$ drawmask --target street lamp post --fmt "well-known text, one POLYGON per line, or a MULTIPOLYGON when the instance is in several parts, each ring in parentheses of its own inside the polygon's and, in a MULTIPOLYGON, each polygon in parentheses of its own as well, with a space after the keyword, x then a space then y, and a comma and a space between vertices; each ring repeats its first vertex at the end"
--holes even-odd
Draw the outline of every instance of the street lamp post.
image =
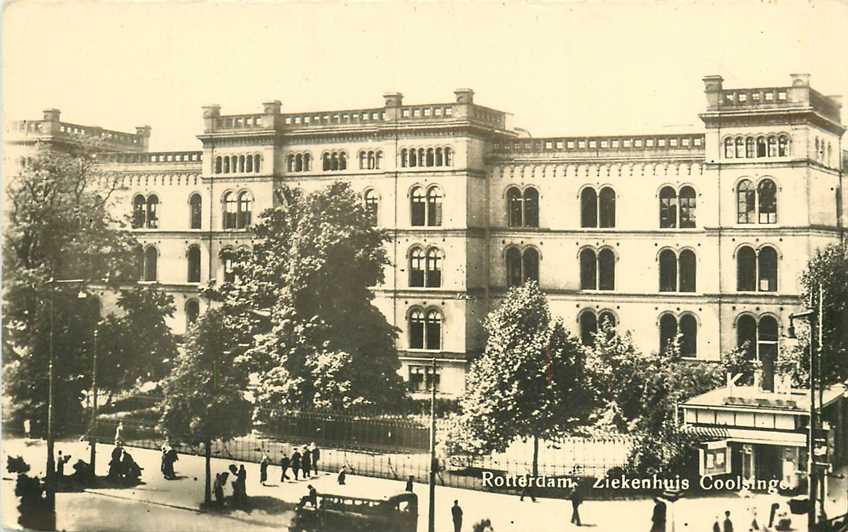
POLYGON ((815 403, 815 386, 817 378, 816 347, 817 312, 811 308, 799 313, 790 314, 790 326, 787 332, 788 337, 795 338, 794 319, 806 319, 810 327, 809 350, 809 397, 810 401, 809 414, 809 423, 807 437, 808 467, 808 495, 809 499, 808 516, 808 528, 813 531, 816 522, 817 482, 814 456, 815 444, 815 433, 817 425, 817 417, 815 403))
POLYGON ((50 287, 49 310, 49 351, 48 374, 48 410, 47 431, 46 490, 46 504, 48 513, 55 511, 56 475, 54 452, 54 436, 53 432, 54 416, 54 360, 55 356, 54 339, 54 328, 55 314, 54 310, 55 284, 79 284, 85 282, 81 279, 59 280, 52 278, 47 281, 50 287))

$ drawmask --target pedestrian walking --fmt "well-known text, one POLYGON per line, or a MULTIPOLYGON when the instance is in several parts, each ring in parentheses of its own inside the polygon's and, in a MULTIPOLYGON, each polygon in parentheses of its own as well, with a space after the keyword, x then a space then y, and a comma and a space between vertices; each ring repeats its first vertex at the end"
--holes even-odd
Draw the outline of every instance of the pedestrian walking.
POLYGON ((405 486, 405 491, 409 492, 413 492, 413 484, 414 476, 410 475, 407 480, 405 486))
POLYGON ((749 527, 749 531, 760 530, 760 528, 757 517, 756 507, 752 506, 749 509, 748 508, 751 520, 749 527))
POLYGON ((280 460, 281 473, 280 482, 284 482, 289 479, 287 472, 289 468, 290 464, 290 460, 287 454, 284 453, 280 460))
POLYGON ((339 471, 337 478, 337 481, 338 485, 345 485, 346 475, 346 465, 343 465, 339 471))
POLYGON ((123 433, 124 429, 122 421, 119 422, 116 428, 114 440, 114 445, 119 446, 123 446, 123 433))
POLYGON ((213 490, 216 504, 218 507, 223 506, 224 498, 224 489, 223 487, 226 481, 226 477, 227 473, 217 473, 215 479, 213 486, 213 490))
POLYGON ((452 520, 454 528, 454 532, 461 532, 462 527, 463 513, 463 509, 458 505, 458 500, 454 500, 454 503, 451 509, 452 520))
POLYGON ((294 476, 294 480, 298 480, 298 476, 301 468, 301 455, 299 451, 295 449, 291 457, 290 464, 294 476))
POLYGON ((535 478, 528 474, 524 476, 525 483, 522 487, 520 495, 520 501, 524 502, 523 501, 525 497, 530 497, 533 502, 537 502, 535 497, 533 488, 532 483, 534 482, 535 478))
POLYGON ((308 479, 311 475, 311 453, 308 448, 304 447, 303 450, 301 462, 303 473, 303 478, 308 479))
POLYGON ((583 501, 579 488, 579 484, 575 484, 571 491, 570 498, 572 509, 571 523, 579 527, 582 526, 579 513, 579 507, 583 501))
POLYGON ((260 484, 264 486, 267 480, 268 472, 268 467, 271 461, 267 454, 267 452, 263 450, 262 457, 260 463, 260 484))
POLYGON ((317 477, 318 473, 318 462, 320 458, 320 450, 316 444, 313 441, 311 444, 311 452, 312 458, 311 463, 312 469, 317 477))
POLYGON ((657 497, 654 497, 655 504, 653 510, 652 519, 651 517, 652 523, 651 532, 665 532, 666 528, 667 510, 665 503, 657 497))
POLYGON ((245 468, 242 463, 239 467, 237 475, 238 477, 240 489, 240 498, 245 501, 247 497, 246 490, 246 481, 247 473, 245 468))
POLYGON ((721 532, 720 517, 716 514, 715 519, 712 531, 715 532, 721 532))
POLYGON ((24 418, 23 424, 25 436, 28 439, 32 438, 31 437, 31 422, 29 418, 25 419, 24 418))
POLYGON ((61 449, 58 453, 58 459, 57 457, 56 469, 57 481, 60 485, 63 481, 64 477, 64 467, 72 457, 69 455, 63 455, 61 449))
POLYGON ((726 512, 725 510, 725 518, 723 524, 723 532, 733 532, 734 528, 733 529, 733 524, 730 518, 731 513, 728 509, 726 512))

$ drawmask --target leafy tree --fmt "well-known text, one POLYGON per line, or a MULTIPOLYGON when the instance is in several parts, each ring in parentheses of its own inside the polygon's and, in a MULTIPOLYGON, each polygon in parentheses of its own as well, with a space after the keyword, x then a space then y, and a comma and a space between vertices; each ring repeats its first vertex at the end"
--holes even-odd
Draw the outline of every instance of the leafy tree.
POLYGON ((87 387, 94 325, 97 320, 97 314, 76 299, 77 293, 83 286, 51 285, 50 280, 114 281, 127 276, 134 270, 132 249, 136 243, 121 222, 110 215, 114 186, 96 174, 91 146, 70 147, 64 152, 58 152, 42 145, 26 167, 7 177, 5 204, 8 217, 4 228, 3 261, 4 308, 3 339, 6 391, 12 398, 12 419, 31 418, 35 427, 46 423, 47 401, 47 374, 50 340, 49 331, 53 330, 57 429, 80 421, 82 391, 87 387))
MULTIPOLYGON (((807 267, 801 278, 802 295, 801 299, 809 306, 818 308, 820 289, 822 297, 822 342, 820 351, 822 368, 821 378, 825 385, 842 381, 848 378, 848 248, 843 244, 833 244, 818 251, 809 261, 807 267)), ((799 353, 806 353, 809 345, 809 329, 796 327, 807 334, 799 334, 799 353)))
POLYGON ((238 358, 233 331, 228 329, 224 313, 219 309, 211 309, 202 316, 191 330, 187 338, 185 350, 179 354, 171 374, 164 382, 163 388, 164 398, 161 404, 160 429, 171 438, 204 444, 206 461, 205 502, 211 502, 210 482, 211 472, 211 445, 213 440, 227 440, 247 433, 251 427, 251 403, 243 396, 249 380, 243 361, 238 358))
POLYGON ((567 332, 561 320, 552 318, 547 301, 536 282, 531 281, 520 287, 511 289, 500 306, 489 314, 483 323, 488 336, 485 351, 472 365, 466 378, 466 393, 461 402, 463 412, 459 420, 464 436, 456 442, 469 451, 479 453, 505 450, 515 438, 534 438, 533 475, 538 471, 538 439, 554 436, 579 424, 586 412, 589 402, 584 387, 584 363, 578 340, 567 332))
POLYGON ((254 248, 235 252, 235 282, 223 284, 216 296, 222 300, 227 316, 253 372, 258 374, 257 416, 261 421, 272 422, 283 411, 294 409, 326 408, 339 409, 389 409, 398 405, 405 394, 395 346, 396 331, 372 303, 374 296, 370 288, 384 281, 383 268, 389 264, 383 245, 388 241, 388 233, 374 227, 360 200, 347 183, 338 182, 310 194, 298 189, 284 187, 278 192, 285 200, 281 206, 265 213, 254 227, 254 248))
POLYGON ((128 389, 141 382, 155 381, 164 377, 177 355, 177 342, 165 320, 174 316, 175 309, 173 297, 155 286, 147 285, 139 285, 121 290, 117 305, 120 310, 119 315, 109 314, 99 326, 98 349, 98 387, 108 390, 111 394, 128 389))

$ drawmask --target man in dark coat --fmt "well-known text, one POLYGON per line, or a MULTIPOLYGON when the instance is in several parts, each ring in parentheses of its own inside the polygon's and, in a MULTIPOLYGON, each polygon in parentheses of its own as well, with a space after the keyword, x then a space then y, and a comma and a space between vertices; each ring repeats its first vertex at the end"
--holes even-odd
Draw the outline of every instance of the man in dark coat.
POLYGON ((109 466, 108 477, 113 480, 118 479, 121 475, 121 460, 123 449, 121 446, 115 446, 111 454, 111 461, 109 462, 109 466))
POLYGON ((280 460, 281 474, 280 481, 283 482, 289 479, 287 475, 287 471, 290 465, 290 460, 288 456, 284 454, 280 460))
POLYGON ((239 483, 240 493, 240 498, 244 501, 247 497, 246 492, 246 475, 247 477, 246 469, 242 463, 239 467, 237 475, 239 483))
POLYGON ((302 461, 303 477, 307 479, 311 476, 311 453, 307 448, 303 448, 302 461))
POLYGON ((665 532, 666 528, 666 517, 667 509, 665 503, 655 496, 654 500, 655 504, 653 509, 652 518, 651 517, 652 523, 651 532, 665 532))
POLYGON ((571 523, 577 526, 582 526, 579 513, 579 507, 583 501, 579 485, 575 485, 572 489, 570 496, 572 506, 572 510, 571 523))
POLYGON ((339 471, 337 478, 337 481, 338 485, 345 485, 346 479, 346 465, 343 465, 339 471))
POLYGON ((414 491, 413 490, 413 484, 414 476, 410 475, 407 480, 405 486, 405 491, 410 492, 414 491))
POLYGON ((458 504, 458 500, 454 500, 454 504, 451 508, 452 519, 454 527, 454 532, 461 532, 463 515, 463 511, 458 504))
POLYGON ((733 532, 733 524, 730 518, 731 511, 725 511, 725 518, 723 524, 723 532, 733 532))
POLYGON ((290 465, 294 475, 294 479, 298 481, 298 477, 301 467, 301 455, 299 450, 295 449, 291 457, 290 465))
POLYGON ((268 467, 270 463, 270 459, 267 454, 264 450, 260 464, 260 481, 261 485, 265 485, 268 475, 268 467))

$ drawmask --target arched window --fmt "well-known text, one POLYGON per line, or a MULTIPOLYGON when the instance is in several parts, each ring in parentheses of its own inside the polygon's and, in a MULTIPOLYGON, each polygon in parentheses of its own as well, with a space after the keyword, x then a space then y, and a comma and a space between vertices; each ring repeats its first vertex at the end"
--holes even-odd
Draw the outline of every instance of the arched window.
POLYGON ((198 194, 193 194, 190 198, 190 229, 200 229, 202 222, 202 197, 198 194))
POLYGON ((237 173, 238 156, 234 155, 232 156, 231 157, 231 172, 233 173, 237 173))
POLYGON ((425 287, 425 254, 422 248, 416 247, 410 251, 409 280, 410 287, 425 287))
POLYGON ((431 248, 427 251, 426 262, 426 286, 433 288, 441 287, 442 281, 442 256, 441 251, 435 248, 431 248))
POLYGON ((227 192, 224 197, 224 208, 223 229, 233 229, 237 227, 238 213, 238 200, 236 194, 232 192, 227 192))
POLYGON ((409 150, 409 166, 412 167, 417 167, 418 165, 418 159, 417 150, 413 148, 409 150))
POLYGON ((252 217, 252 207, 253 199, 249 192, 243 190, 238 197, 238 228, 244 228, 250 226, 252 217))
POLYGON ((215 173, 218 174, 222 173, 222 158, 218 155, 215 160, 215 173))
POLYGON ((598 218, 597 195, 596 191, 590 187, 586 187, 581 193, 581 227, 587 228, 594 227, 598 227, 598 218))
POLYGON ((689 186, 685 186, 680 189, 679 200, 680 219, 679 224, 681 228, 694 228, 696 225, 696 194, 694 189, 689 186))
POLYGON ((381 169, 382 165, 383 154, 382 151, 377 151, 376 154, 375 160, 375 164, 374 168, 377 169, 381 169))
POLYGON ((147 228, 153 229, 158 228, 158 209, 159 201, 157 195, 150 195, 147 199, 147 228))
POLYGON ((615 290, 615 256, 611 249, 605 248, 598 253, 598 290, 615 290))
POLYGON ((754 250, 748 246, 744 246, 738 249, 736 258, 737 264, 737 291, 756 291, 756 256, 754 250))
POLYGON ((604 228, 611 228, 615 227, 615 193, 613 189, 609 187, 601 189, 599 197, 599 227, 604 228))
POLYGON ((675 254, 672 250, 666 249, 661 252, 659 258, 659 288, 660 292, 673 292, 677 291, 677 258, 675 254))
POLYGON ((253 157, 249 154, 246 159, 245 170, 247 172, 253 172, 253 157))
POLYGON ((678 325, 677 320, 672 314, 663 314, 660 319, 660 353, 667 353, 670 347, 676 340, 678 333, 678 325))
POLYGON ((759 158, 767 156, 767 152, 766 141, 765 137, 757 137, 757 157, 759 158))
POLYGON ((741 316, 737 319, 737 347, 745 347, 745 353, 747 358, 752 359, 757 359, 757 324, 754 317, 746 314, 741 316))
POLYGON ((445 166, 453 166, 453 150, 450 148, 445 148, 444 150, 445 162, 445 166))
POLYGON ((659 197, 660 201, 660 228, 675 228, 677 225, 677 194, 674 188, 667 186, 661 189, 659 197))
POLYGON ((408 150, 405 148, 401 150, 401 167, 405 167, 409 166, 408 150))
POLYGON ((442 148, 436 148, 435 153, 435 166, 440 167, 444 165, 443 153, 442 148))
POLYGON ((424 226, 426 221, 426 198, 424 190, 420 187, 415 187, 411 193, 411 226, 424 226))
POLYGON ((441 349, 441 315, 437 310, 432 310, 427 313, 425 328, 425 349, 436 350, 441 349))
POLYGON ((225 283, 234 283, 236 279, 235 270, 234 251, 231 249, 226 249, 221 252, 221 256, 223 260, 223 279, 225 283))
POLYGON ((724 154, 725 158, 733 158, 734 154, 734 142, 732 138, 729 137, 724 140, 724 154))
POLYGON ((300 172, 304 170, 303 165, 303 155, 301 154, 296 154, 294 157, 294 171, 296 172, 300 172))
POLYGON ((339 159, 338 168, 340 170, 346 170, 347 166, 346 154, 342 151, 339 155, 339 159))
POLYGON ((581 290, 593 290, 597 289, 597 257, 595 251, 589 248, 587 248, 581 251, 579 260, 580 264, 580 270, 581 290))
POLYGON ((678 268, 679 274, 679 292, 696 292, 696 272, 697 268, 695 252, 687 249, 680 252, 678 260, 679 264, 678 268))
POLYGON ((435 165, 435 156, 433 148, 428 148, 426 152, 426 165, 427 167, 431 167, 435 165))
POLYGON ((680 341, 680 354, 684 357, 697 357, 697 320, 692 314, 685 314, 679 319, 680 341))
POLYGON ((778 155, 777 138, 774 136, 768 136, 768 157, 777 157, 778 155))
POLYGON ((245 172, 245 159, 244 155, 240 155, 238 160, 239 164, 238 168, 239 168, 238 172, 245 172))
POLYGON ((778 156, 783 157, 790 155, 789 143, 789 139, 786 135, 781 135, 778 140, 778 156))
POLYGON ((425 167, 426 165, 426 150, 423 148, 419 148, 418 151, 418 166, 421 167, 425 167))
POLYGON ((149 247, 144 250, 144 281, 157 281, 157 269, 158 253, 156 248, 152 246, 149 247))
POLYGON ((754 223, 755 219, 755 211, 756 207, 755 196, 755 188, 751 181, 746 179, 740 182, 737 187, 737 223, 744 224, 754 223))
POLYGON ((145 252, 142 246, 138 244, 134 250, 135 268, 135 281, 143 281, 145 278, 144 272, 145 270, 145 252))
MULTIPOLYGON (((311 170, 311 155, 307 153, 303 155, 303 166, 302 170, 307 172, 311 170)), ((258 172, 260 171, 260 156, 255 154, 255 171, 258 172)))
POLYGON ((757 188, 759 217, 759 223, 764 224, 772 224, 776 223, 776 186, 773 180, 767 179, 763 179, 759 184, 757 188))
POLYGON ((329 153, 325 153, 322 157, 322 167, 323 171, 329 171, 331 168, 331 157, 329 153))
POLYGON ((192 283, 199 283, 201 279, 201 256, 200 247, 193 245, 188 248, 187 257, 187 282, 192 283))
POLYGON ((425 344, 424 339, 425 318, 423 312, 419 310, 415 310, 410 313, 408 322, 409 338, 409 347, 412 349, 424 349, 425 344))
POLYGON ((364 204, 366 212, 372 225, 377 225, 379 209, 379 198, 375 190, 369 188, 364 195, 364 204))
POLYGON ((522 223, 523 203, 523 198, 519 189, 515 187, 511 187, 507 192, 508 214, 508 223, 509 227, 521 227, 522 223))
POLYGON ((515 247, 509 247, 506 252, 507 287, 521 286, 523 280, 522 269, 522 255, 519 249, 515 247))
POLYGON ((223 158, 223 173, 230 173, 230 158, 227 156, 223 158))
POLYGON ((427 226, 442 226, 442 195, 441 190, 437 187, 430 187, 427 192, 427 226))
POLYGON ((360 169, 368 169, 368 154, 364 151, 360 151, 359 156, 359 161, 360 169))
POLYGON ((593 345, 595 341, 595 335, 598 329, 598 321, 594 311, 588 310, 581 313, 579 320, 581 343, 587 346, 593 345))
POLYGON ((757 334, 757 357, 763 364, 764 388, 768 390, 773 390, 773 377, 778 355, 778 344, 779 336, 777 320, 770 316, 764 316, 759 319, 757 334))
POLYGON ((144 227, 146 215, 146 199, 141 195, 136 195, 133 200, 133 209, 132 224, 133 228, 139 228, 144 227))
POLYGON ((752 137, 746 137, 746 158, 756 158, 756 150, 755 139, 752 137))
POLYGON ((522 275, 523 281, 532 280, 538 282, 539 280, 539 254, 535 249, 531 248, 524 249, 522 260, 522 275))
POLYGON ((770 292, 777 291, 778 261, 777 253, 773 247, 765 246, 759 250, 757 259, 758 273, 758 287, 759 291, 768 291, 770 292))
POLYGON ((744 139, 741 137, 737 137, 735 140, 735 158, 744 158, 744 139))
POLYGON ((523 226, 528 227, 539 227, 539 193, 534 187, 528 187, 524 192, 524 207, 523 226))
POLYGON ((191 299, 186 302, 185 309, 187 326, 188 325, 194 324, 197 320, 199 316, 199 302, 195 299, 191 299))

